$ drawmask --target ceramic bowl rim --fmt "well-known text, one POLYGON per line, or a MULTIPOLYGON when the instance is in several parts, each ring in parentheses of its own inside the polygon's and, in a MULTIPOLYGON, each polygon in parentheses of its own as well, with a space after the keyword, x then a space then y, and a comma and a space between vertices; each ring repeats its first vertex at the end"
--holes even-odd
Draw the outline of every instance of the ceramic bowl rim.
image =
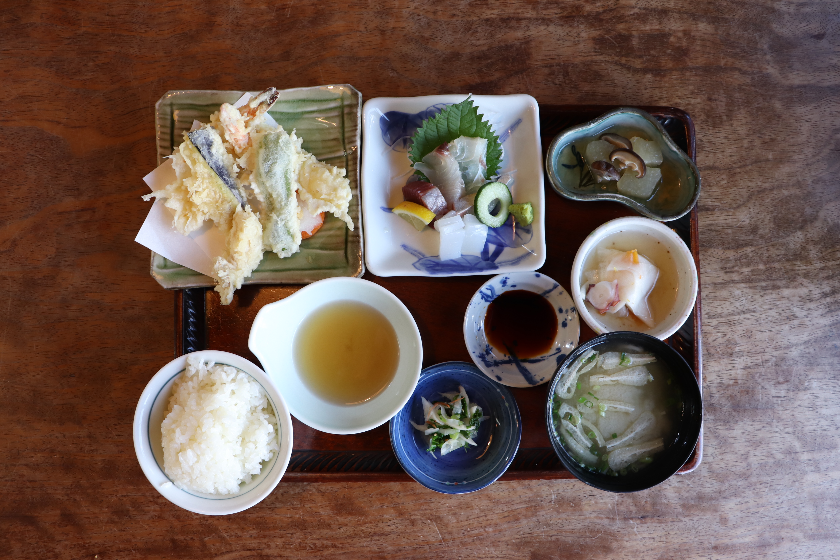
POLYGON ((290 460, 293 444, 293 428, 288 407, 270 377, 259 367, 243 357, 227 352, 216 350, 201 350, 193 353, 215 362, 230 365, 246 373, 263 387, 274 409, 280 433, 279 449, 265 477, 258 486, 243 493, 212 498, 197 495, 177 487, 165 473, 155 457, 148 435, 152 410, 163 389, 177 376, 185 370, 187 354, 175 358, 158 370, 145 386, 135 410, 133 425, 133 440, 136 455, 142 471, 153 488, 172 503, 191 512, 206 515, 226 515, 236 513, 252 507, 267 497, 275 488, 285 473, 290 460), (227 500, 237 500, 235 505, 222 505, 227 500), (237 499, 247 495, 249 499, 241 500, 237 499))
MULTIPOLYGON (((285 298, 265 305, 257 314, 252 324, 248 344, 249 348, 263 364, 265 356, 253 342, 257 328, 264 328, 263 323, 272 310, 281 307, 288 299, 319 290, 323 290, 334 284, 355 284, 363 289, 376 291, 392 303, 401 316, 412 337, 412 341, 417 350, 414 372, 410 377, 406 377, 405 381, 411 388, 382 414, 376 416, 362 423, 345 428, 339 429, 326 425, 319 419, 317 413, 313 416, 310 410, 300 411, 293 402, 289 408, 292 415, 302 423, 318 431, 338 435, 348 435, 366 432, 387 423, 397 413, 411 397, 419 379, 422 368, 423 351, 421 334, 412 314, 401 300, 389 290, 371 281, 355 277, 331 277, 308 284, 285 298)), ((373 402, 371 401, 353 406, 364 407, 373 402)), ((271 366, 265 368, 270 371, 271 366)), ((282 392, 278 385, 278 392, 282 392)))
POLYGON ((546 152, 545 164, 546 174, 553 189, 560 195, 573 200, 582 201, 611 200, 625 205, 651 219, 659 221, 671 221, 682 217, 691 211, 699 199, 701 188, 701 178, 695 162, 681 149, 680 149, 658 121, 650 114, 640 109, 631 107, 619 107, 585 123, 568 128, 560 132, 551 142, 546 152), (569 143, 568 137, 590 128, 594 128, 621 114, 633 114, 645 119, 653 125, 661 135, 667 145, 680 155, 689 172, 696 178, 696 186, 694 194, 685 207, 675 214, 658 214, 637 200, 619 193, 578 193, 565 188, 556 171, 556 161, 560 151, 569 143))
POLYGON ((625 226, 629 229, 635 226, 639 229, 650 228, 660 233, 671 241, 669 248, 682 255, 689 264, 689 274, 690 286, 693 292, 688 305, 682 309, 671 327, 666 329, 658 327, 648 334, 664 340, 676 333, 689 318, 694 309, 699 288, 699 283, 697 270, 693 255, 683 240, 665 224, 648 218, 635 216, 614 219, 604 223, 590 233, 578 249, 572 266, 570 279, 571 283, 571 293, 579 315, 596 334, 602 334, 606 332, 617 332, 607 330, 597 321, 587 307, 580 290, 580 279, 585 259, 599 241, 608 235, 612 234, 615 229, 625 226))
POLYGON ((598 336, 578 346, 558 368, 549 387, 545 410, 545 419, 548 436, 555 453, 565 468, 577 479, 600 490, 618 493, 629 493, 648 489, 661 483, 673 476, 690 458, 699 440, 702 431, 703 413, 703 405, 702 390, 693 369, 683 356, 672 347, 658 338, 642 333, 631 331, 613 331, 598 336), (583 469, 577 462, 573 460, 563 446, 555 437, 553 431, 552 406, 553 397, 559 378, 559 372, 572 363, 584 352, 595 346, 609 342, 613 339, 628 339, 636 339, 636 343, 642 340, 647 344, 658 348, 657 355, 668 354, 669 358, 679 364, 681 374, 686 372, 690 375, 679 375, 692 390, 696 390, 696 398, 699 404, 697 411, 698 418, 691 423, 696 426, 696 433, 689 433, 688 441, 692 442, 683 456, 679 456, 673 472, 664 477, 653 477, 650 483, 646 482, 634 485, 628 483, 625 488, 622 478, 609 477, 583 469), (618 483, 609 484, 617 479, 618 483))

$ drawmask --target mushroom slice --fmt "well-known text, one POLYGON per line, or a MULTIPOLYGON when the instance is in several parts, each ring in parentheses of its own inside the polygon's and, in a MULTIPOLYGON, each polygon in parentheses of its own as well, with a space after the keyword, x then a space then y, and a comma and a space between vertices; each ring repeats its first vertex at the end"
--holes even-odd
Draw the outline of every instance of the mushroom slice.
POLYGON ((620 148, 628 150, 633 150, 632 142, 628 139, 620 135, 611 133, 601 135, 599 139, 608 142, 617 148, 620 148))
POLYGON ((610 161, 614 163, 617 161, 616 167, 620 170, 623 170, 629 168, 636 172, 636 177, 640 178, 644 176, 646 171, 646 167, 644 162, 640 156, 631 150, 623 149, 617 149, 610 153, 610 161))
POLYGON ((593 175, 598 183, 609 181, 617 181, 621 178, 617 169, 610 163, 606 161, 595 161, 590 166, 593 175))

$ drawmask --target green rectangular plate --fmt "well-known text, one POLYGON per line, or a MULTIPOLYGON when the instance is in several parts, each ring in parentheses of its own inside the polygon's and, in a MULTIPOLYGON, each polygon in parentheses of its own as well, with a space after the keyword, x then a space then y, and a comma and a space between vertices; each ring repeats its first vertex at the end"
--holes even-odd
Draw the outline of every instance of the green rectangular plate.
MULTIPOLYGON (((355 228, 351 232, 342 221, 329 214, 318 234, 302 242, 300 252, 282 260, 271 251, 266 252, 261 263, 244 284, 303 284, 334 276, 361 276, 364 272, 362 229, 360 217, 359 179, 361 94, 350 85, 327 85, 283 90, 269 113, 287 131, 295 130, 298 137, 303 138, 303 148, 316 156, 318 160, 346 169, 353 195, 349 209, 355 228)), ((181 143, 183 132, 190 129, 194 120, 209 122, 209 117, 223 103, 234 103, 244 92, 236 91, 188 90, 167 92, 156 104, 156 139, 159 165, 181 143)), ((214 279, 168 260, 152 251, 151 274, 164 288, 175 289, 214 286, 214 279)))

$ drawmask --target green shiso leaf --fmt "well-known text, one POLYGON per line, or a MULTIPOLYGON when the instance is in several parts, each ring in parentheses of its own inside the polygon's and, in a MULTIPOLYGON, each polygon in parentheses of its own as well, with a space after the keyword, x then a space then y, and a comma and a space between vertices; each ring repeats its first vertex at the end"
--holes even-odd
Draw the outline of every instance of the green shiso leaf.
POLYGON ((489 179, 497 174, 501 163, 502 149, 498 136, 493 133, 490 123, 482 118, 470 97, 462 102, 446 107, 436 116, 425 120, 412 138, 412 145, 408 155, 412 166, 439 146, 450 142, 462 136, 486 138, 488 142, 486 157, 487 170, 485 179, 489 179))

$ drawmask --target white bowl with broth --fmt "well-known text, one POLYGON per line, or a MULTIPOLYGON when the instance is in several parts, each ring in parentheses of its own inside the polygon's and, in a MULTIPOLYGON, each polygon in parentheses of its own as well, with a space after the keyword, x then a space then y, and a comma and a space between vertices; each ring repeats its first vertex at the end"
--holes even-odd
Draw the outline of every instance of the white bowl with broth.
POLYGON ((410 312, 394 294, 374 283, 356 278, 343 277, 321 280, 303 288, 286 298, 263 307, 256 316, 250 332, 249 347, 282 394, 293 416, 310 427, 330 434, 353 434, 367 431, 387 422, 402 408, 414 391, 422 366, 422 345, 419 331, 410 312))
POLYGON ((698 287, 697 269, 691 251, 676 233, 662 222, 640 217, 626 217, 610 221, 600 226, 587 237, 576 254, 571 273, 571 292, 580 316, 596 334, 619 331, 632 331, 645 333, 663 340, 674 334, 686 321, 694 308, 698 287), (586 299, 584 272, 596 268, 598 259, 597 252, 599 248, 627 251, 635 250, 659 269, 659 275, 653 288, 646 299, 653 317, 653 326, 648 325, 630 313, 625 318, 609 313, 601 314, 586 299))

